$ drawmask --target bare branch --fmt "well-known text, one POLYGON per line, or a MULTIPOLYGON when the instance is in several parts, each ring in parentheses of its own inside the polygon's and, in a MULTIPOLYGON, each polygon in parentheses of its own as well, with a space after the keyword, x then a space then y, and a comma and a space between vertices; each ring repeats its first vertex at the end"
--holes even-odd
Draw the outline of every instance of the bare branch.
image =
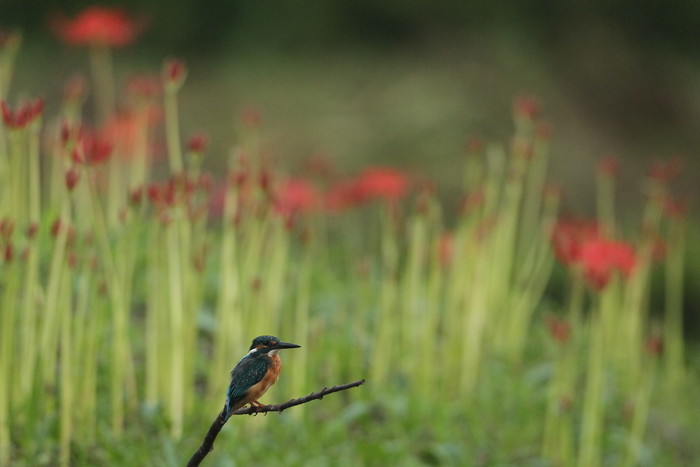
MULTIPOLYGON (((288 408, 306 403, 313 400, 322 399, 325 395, 359 386, 363 384, 366 380, 362 379, 354 382, 323 389, 319 391, 300 398, 290 400, 281 404, 271 405, 267 405, 259 407, 250 406, 239 409, 232 413, 232 415, 254 415, 260 413, 275 412, 280 413, 288 408)), ((187 467, 194 467, 199 465, 204 458, 213 448, 213 443, 226 422, 226 407, 224 407, 210 427, 201 445, 188 462, 187 467)))
POLYGON ((344 390, 359 386, 363 384, 366 380, 362 379, 354 382, 322 389, 322 390, 297 399, 293 399, 281 404, 273 405, 266 405, 259 407, 250 406, 239 409, 232 413, 232 415, 254 415, 260 413, 274 412, 281 413, 286 409, 295 406, 300 405, 313 400, 322 399, 325 395, 344 390))

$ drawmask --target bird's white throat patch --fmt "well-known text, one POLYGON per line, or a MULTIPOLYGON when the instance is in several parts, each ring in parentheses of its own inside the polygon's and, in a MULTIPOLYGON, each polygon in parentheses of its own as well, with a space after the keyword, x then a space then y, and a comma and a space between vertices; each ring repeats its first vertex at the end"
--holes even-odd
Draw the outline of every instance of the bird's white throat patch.
POLYGON ((274 356, 278 354, 279 353, 279 349, 274 349, 268 352, 269 357, 270 356, 274 356))

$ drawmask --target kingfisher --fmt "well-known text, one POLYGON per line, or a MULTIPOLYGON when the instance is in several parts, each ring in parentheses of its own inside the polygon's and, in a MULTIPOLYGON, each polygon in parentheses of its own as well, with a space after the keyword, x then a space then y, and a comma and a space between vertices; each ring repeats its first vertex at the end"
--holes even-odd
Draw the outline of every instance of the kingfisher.
POLYGON ((281 360, 278 354, 281 349, 299 348, 299 345, 280 341, 276 336, 264 335, 253 339, 248 353, 236 364, 231 373, 231 378, 227 393, 225 409, 226 413, 225 420, 229 418, 234 411, 248 404, 260 407, 264 405, 257 401, 278 379, 281 369, 281 360))

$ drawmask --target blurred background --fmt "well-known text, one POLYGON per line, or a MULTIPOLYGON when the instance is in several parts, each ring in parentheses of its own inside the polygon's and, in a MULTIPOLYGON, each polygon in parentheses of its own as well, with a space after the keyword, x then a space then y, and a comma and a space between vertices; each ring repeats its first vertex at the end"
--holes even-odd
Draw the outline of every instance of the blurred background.
MULTIPOLYGON (((89 71, 84 50, 67 48, 52 36, 48 25, 55 16, 71 16, 92 3, 122 7, 141 22, 144 33, 136 45, 115 51, 119 75, 157 73, 164 57, 180 56, 191 69, 181 100, 184 133, 206 130, 212 139, 207 164, 213 171, 222 167, 235 140, 241 113, 252 107, 261 111, 265 151, 291 172, 302 170, 303 161, 314 155, 328 156, 340 170, 352 172, 368 164, 397 166, 420 178, 434 179, 447 205, 458 202, 466 141, 473 137, 507 143, 513 128, 510 117, 512 98, 524 93, 538 96, 553 127, 551 179, 565 188, 565 210, 592 215, 596 164, 602 156, 615 155, 622 161, 619 190, 620 211, 637 217, 644 198, 644 175, 651 161, 680 156, 685 160, 684 173, 676 185, 677 195, 699 201, 700 144, 700 1, 686 0, 665 3, 649 0, 615 0, 580 2, 507 0, 496 2, 487 0, 427 2, 387 0, 238 1, 234 0, 184 1, 144 0, 115 2, 0 0, 0 27, 22 29, 25 43, 18 60, 13 94, 44 95, 56 107, 64 81, 77 70, 89 71)), ((690 247, 690 263, 699 265, 698 250, 690 247)), ((696 266, 689 274, 690 285, 699 283, 696 266)))

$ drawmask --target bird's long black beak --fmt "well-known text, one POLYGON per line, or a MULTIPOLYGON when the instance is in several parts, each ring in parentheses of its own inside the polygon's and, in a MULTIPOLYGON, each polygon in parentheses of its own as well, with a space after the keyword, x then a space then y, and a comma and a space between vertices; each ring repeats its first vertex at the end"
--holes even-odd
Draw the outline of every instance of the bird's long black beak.
POLYGON ((284 342, 278 342, 278 343, 272 346, 270 346, 274 349, 285 349, 298 348, 302 346, 296 344, 284 342))

